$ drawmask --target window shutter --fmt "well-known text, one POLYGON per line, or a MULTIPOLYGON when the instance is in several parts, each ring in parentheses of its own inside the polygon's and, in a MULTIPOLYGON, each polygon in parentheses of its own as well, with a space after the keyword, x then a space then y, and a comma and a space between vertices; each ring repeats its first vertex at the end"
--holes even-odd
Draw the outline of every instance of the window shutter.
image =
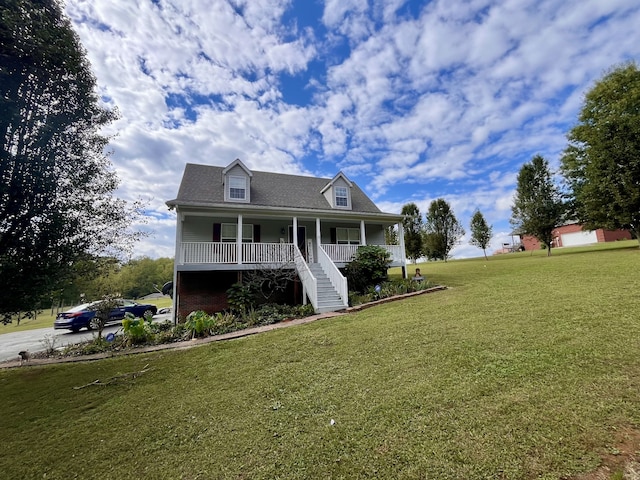
POLYGON ((332 244, 336 244, 337 242, 337 236, 336 229, 337 228, 333 227, 331 228, 330 229, 330 243, 332 244))
POLYGON ((253 232, 254 242, 256 243, 260 243, 260 225, 254 224, 253 228, 253 232))
POLYGON ((221 224, 219 223, 214 223, 213 226, 213 242, 220 242, 221 240, 221 224))

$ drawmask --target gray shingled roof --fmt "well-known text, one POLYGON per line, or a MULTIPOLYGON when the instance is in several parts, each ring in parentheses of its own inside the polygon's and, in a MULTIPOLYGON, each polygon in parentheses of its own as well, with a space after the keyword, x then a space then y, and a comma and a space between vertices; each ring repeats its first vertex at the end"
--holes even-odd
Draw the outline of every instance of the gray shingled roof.
MULTIPOLYGON (((254 171, 252 170, 251 188, 250 193, 251 206, 287 208, 301 208, 336 212, 328 203, 321 191, 332 179, 254 171)), ((223 174, 224 167, 194 164, 187 164, 181 182, 177 198, 166 203, 171 206, 201 206, 225 204, 224 197, 223 174)), ((351 212, 374 213, 382 213, 379 209, 354 182, 351 192, 352 204, 351 212)))

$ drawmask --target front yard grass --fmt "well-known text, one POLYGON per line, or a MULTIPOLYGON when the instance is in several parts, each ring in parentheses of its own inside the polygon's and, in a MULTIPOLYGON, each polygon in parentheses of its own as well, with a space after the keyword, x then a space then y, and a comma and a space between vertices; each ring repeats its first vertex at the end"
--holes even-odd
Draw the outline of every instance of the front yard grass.
POLYGON ((183 351, 161 352, 69 365, 36 366, 0 372, 0 401, 4 407, 0 428, 3 441, 0 469, 7 478, 203 478, 300 479, 319 478, 498 479, 567 478, 596 469, 604 455, 616 454, 620 432, 634 431, 640 424, 640 327, 638 305, 640 251, 635 243, 620 242, 615 249, 555 250, 550 258, 539 252, 419 265, 429 280, 452 288, 305 325, 183 351), (99 380, 112 383, 74 389, 99 380), (142 375, 117 377, 122 373, 143 371, 142 375))

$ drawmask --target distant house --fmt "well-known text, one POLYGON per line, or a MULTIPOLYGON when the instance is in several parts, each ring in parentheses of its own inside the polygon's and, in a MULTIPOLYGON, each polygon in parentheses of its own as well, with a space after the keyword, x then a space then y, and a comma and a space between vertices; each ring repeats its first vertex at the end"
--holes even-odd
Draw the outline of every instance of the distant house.
POLYGON ((292 303, 311 303, 316 312, 336 311, 348 307, 348 284, 340 269, 348 263, 360 245, 380 245, 390 252, 393 266, 406 267, 401 215, 382 212, 357 185, 341 172, 331 179, 253 171, 237 159, 225 167, 191 164, 186 165, 177 198, 166 203, 177 212, 176 244, 174 275, 174 302, 177 318, 183 318, 192 311, 203 310, 211 313, 228 308, 226 292, 232 284, 241 281, 244 272, 261 269, 294 269, 297 277, 287 294, 292 303), (384 230, 390 226, 397 226, 401 245, 385 245, 384 230))
MULTIPOLYGON (((553 248, 576 246, 631 239, 632 238, 630 232, 626 230, 607 230, 603 229, 591 230, 583 230, 582 225, 578 223, 569 223, 556 228, 553 232, 553 248)), ((536 250, 541 248, 541 245, 537 238, 529 235, 520 235, 520 241, 525 250, 536 250)))

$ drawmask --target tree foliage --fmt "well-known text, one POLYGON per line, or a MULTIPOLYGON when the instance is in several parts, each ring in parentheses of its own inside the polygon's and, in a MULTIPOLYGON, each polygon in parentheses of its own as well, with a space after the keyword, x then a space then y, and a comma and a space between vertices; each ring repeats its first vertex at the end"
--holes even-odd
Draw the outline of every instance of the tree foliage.
POLYGON ((388 277, 388 269, 391 262, 390 254, 386 249, 379 246, 360 246, 353 259, 345 268, 345 272, 350 290, 358 291, 362 293, 369 287, 386 281, 388 277))
POLYGON ((388 245, 397 245, 399 244, 398 233, 397 229, 393 226, 387 226, 384 231, 385 240, 385 244, 388 245))
POLYGON ((404 231, 405 250, 407 257, 415 262, 419 258, 423 255, 423 247, 422 240, 423 226, 422 215, 415 203, 407 203, 402 208, 401 213, 404 217, 402 222, 404 231))
POLYGON ((469 243, 482 249, 484 254, 485 259, 487 259, 486 250, 490 243, 492 236, 492 227, 486 221, 482 213, 478 210, 476 210, 473 215, 470 224, 471 238, 469 243))
POLYGON ((465 231, 455 216, 450 206, 444 199, 440 198, 431 202, 425 220, 425 238, 427 246, 428 254, 434 258, 440 258, 446 261, 450 252, 456 244, 465 233, 465 231))
POLYGON ((147 257, 136 258, 124 263, 113 257, 100 257, 76 262, 72 266, 72 271, 68 281, 52 294, 52 304, 61 306, 99 300, 109 294, 118 293, 124 298, 135 299, 153 293, 157 293, 165 283, 171 280, 173 276, 173 259, 169 258, 152 259, 147 257))
POLYGON ((100 129, 112 121, 117 114, 101 106, 96 90, 95 80, 84 51, 68 19, 64 16, 61 2, 54 0, 6 0, 0 7, 0 165, 0 313, 33 309, 45 294, 50 295, 67 277, 74 262, 106 251, 121 252, 138 237, 129 228, 137 210, 112 195, 119 182, 104 151, 109 139, 100 134, 100 129))
POLYGON ((173 278, 173 259, 167 258, 152 259, 148 257, 143 257, 131 260, 122 266, 119 273, 115 278, 119 285, 115 291, 121 292, 124 297, 134 299, 152 293, 157 292, 161 289, 162 285, 173 278))
POLYGON ((640 225, 640 71, 635 63, 628 63, 609 72, 588 92, 578 118, 578 123, 568 134, 569 145, 563 155, 561 169, 571 192, 571 214, 587 228, 628 229, 637 236, 640 225))
POLYGON ((511 222, 521 235, 531 235, 537 238, 542 244, 548 248, 548 255, 551 255, 553 235, 553 230, 560 225, 564 217, 565 207, 558 188, 553 181, 551 172, 547 161, 541 155, 535 155, 530 163, 526 163, 522 166, 517 179, 517 187, 512 210, 511 222))

